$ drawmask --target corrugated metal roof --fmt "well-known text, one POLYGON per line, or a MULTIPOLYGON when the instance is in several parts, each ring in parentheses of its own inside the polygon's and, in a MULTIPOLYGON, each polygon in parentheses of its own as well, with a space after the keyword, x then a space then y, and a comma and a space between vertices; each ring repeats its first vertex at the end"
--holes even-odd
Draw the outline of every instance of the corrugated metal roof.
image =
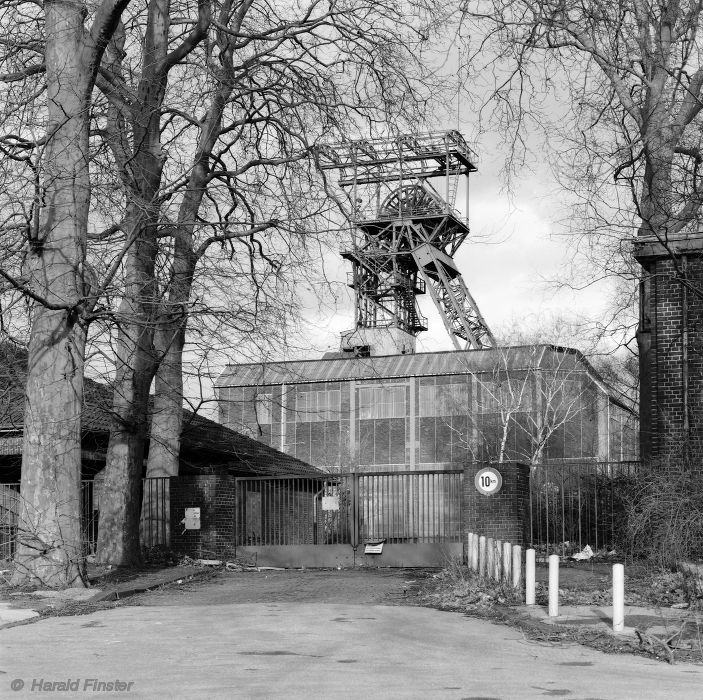
POLYGON ((572 348, 546 344, 536 344, 475 350, 451 351, 370 357, 365 358, 332 356, 319 359, 233 365, 227 366, 215 383, 215 387, 239 387, 360 380, 493 372, 498 368, 513 371, 538 368, 571 371, 584 371, 613 402, 627 411, 635 413, 635 408, 630 400, 605 382, 580 351, 572 348))
POLYGON ((382 356, 362 358, 334 358, 298 361, 228 365, 216 382, 217 387, 236 386, 251 386, 324 382, 357 379, 365 379, 493 372, 497 366, 514 371, 538 367, 561 367, 565 369, 578 369, 581 364, 585 371, 594 371, 579 351, 547 345, 531 345, 479 350, 453 351, 382 356))

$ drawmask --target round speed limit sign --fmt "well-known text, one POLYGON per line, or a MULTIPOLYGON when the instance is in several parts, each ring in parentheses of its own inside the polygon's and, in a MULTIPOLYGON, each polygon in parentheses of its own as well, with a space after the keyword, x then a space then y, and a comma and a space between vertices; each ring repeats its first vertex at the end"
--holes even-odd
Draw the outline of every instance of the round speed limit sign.
POLYGON ((495 468, 489 467, 480 470, 475 477, 475 485, 477 490, 484 495, 491 495, 499 492, 502 486, 502 476, 495 468))

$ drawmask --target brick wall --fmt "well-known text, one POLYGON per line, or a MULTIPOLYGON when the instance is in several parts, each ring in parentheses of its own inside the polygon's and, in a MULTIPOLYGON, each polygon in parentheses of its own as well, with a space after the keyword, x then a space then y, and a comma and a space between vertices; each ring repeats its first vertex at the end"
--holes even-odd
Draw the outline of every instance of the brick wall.
POLYGON ((482 535, 524 546, 528 543, 529 533, 529 485, 530 471, 528 466, 514 462, 490 465, 501 474, 503 482, 500 492, 490 495, 483 495, 475 487, 475 474, 488 465, 482 464, 470 464, 464 469, 464 542, 469 531, 482 535))
POLYGON ((643 459, 654 460, 680 457, 687 448, 699 456, 703 453, 700 431, 703 421, 703 299, 680 283, 680 277, 684 274, 692 287, 698 290, 703 289, 703 262, 697 255, 680 255, 675 262, 669 257, 649 257, 640 259, 644 269, 644 278, 640 294, 641 312, 639 333, 640 365, 642 383, 641 400, 641 451, 643 459))
POLYGON ((233 550, 236 499, 235 478, 228 475, 194 475, 192 476, 180 476, 171 480, 170 490, 171 496, 171 517, 172 547, 175 551, 199 558, 218 558, 223 557, 233 550), (200 507, 201 529, 184 531, 184 526, 181 522, 185 515, 185 508, 200 507))

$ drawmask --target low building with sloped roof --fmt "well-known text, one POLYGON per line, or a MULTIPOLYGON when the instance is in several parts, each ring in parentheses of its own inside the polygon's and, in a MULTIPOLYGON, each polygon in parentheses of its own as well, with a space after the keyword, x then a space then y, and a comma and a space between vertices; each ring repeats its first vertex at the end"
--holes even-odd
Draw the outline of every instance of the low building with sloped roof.
MULTIPOLYGON (((316 475, 319 470, 289 454, 284 453, 268 445, 190 411, 184 410, 179 474, 221 473, 239 476, 262 476, 283 474, 300 475, 316 475)), ((26 350, 3 343, 0 347, 0 448, 0 481, 6 483, 19 481, 21 474, 22 437, 24 409, 24 391, 27 357, 26 350)), ((104 467, 111 422, 112 391, 109 386, 86 378, 84 386, 84 407, 82 417, 82 439, 83 477, 89 479, 104 467)))

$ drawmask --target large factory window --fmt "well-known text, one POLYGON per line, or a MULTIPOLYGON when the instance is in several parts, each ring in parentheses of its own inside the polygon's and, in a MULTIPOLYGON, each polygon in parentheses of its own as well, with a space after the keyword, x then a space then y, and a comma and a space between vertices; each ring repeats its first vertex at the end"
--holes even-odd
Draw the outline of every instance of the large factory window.
POLYGON ((359 388, 357 394, 359 422, 359 463, 363 465, 404 465, 406 461, 406 418, 408 414, 407 407, 407 385, 384 385, 359 388))
POLYGON ((298 389, 295 399, 295 457, 319 467, 337 465, 339 461, 340 447, 340 427, 341 393, 340 389, 306 387, 298 389))
POLYGON ((469 388, 466 377, 456 378, 450 383, 451 379, 443 377, 423 380, 419 387, 419 441, 420 449, 419 460, 421 464, 462 463, 467 459, 469 446, 469 388))

